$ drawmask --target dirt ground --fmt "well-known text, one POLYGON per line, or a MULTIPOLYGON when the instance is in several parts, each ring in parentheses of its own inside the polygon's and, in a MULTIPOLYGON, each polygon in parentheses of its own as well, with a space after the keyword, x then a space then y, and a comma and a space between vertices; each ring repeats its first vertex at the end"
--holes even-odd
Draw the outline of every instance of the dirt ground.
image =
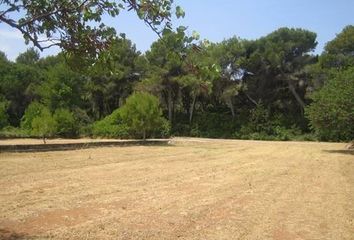
POLYGON ((270 239, 281 240, 304 239, 354 239, 354 153, 345 149, 345 144, 297 142, 271 142, 189 139, 176 138, 171 146, 145 146, 100 148, 72 151, 32 153, 0 153, 0 239, 185 239, 270 239))
MULTIPOLYGON (((102 139, 96 139, 82 138, 80 139, 46 139, 46 143, 49 144, 57 144, 76 143, 83 143, 102 142, 120 142, 125 141, 123 142, 129 141, 133 141, 131 140, 122 140, 102 139)), ((4 139, 0 140, 0 145, 22 145, 20 144, 30 145, 43 144, 43 140, 38 138, 37 139, 33 138, 27 138, 23 139, 4 139)))

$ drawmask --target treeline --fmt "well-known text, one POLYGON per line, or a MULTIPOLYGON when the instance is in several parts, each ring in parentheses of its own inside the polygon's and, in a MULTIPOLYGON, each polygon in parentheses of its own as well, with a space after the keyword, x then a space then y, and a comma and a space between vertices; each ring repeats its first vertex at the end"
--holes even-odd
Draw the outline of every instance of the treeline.
POLYGON ((36 50, 31 48, 18 56, 15 62, 9 61, 4 53, 0 53, 0 133, 2 137, 26 136, 57 137, 75 137, 82 136, 124 138, 143 137, 164 137, 171 135, 224 138, 289 140, 294 139, 338 141, 352 140, 354 136, 354 26, 347 26, 337 37, 328 43, 320 56, 313 53, 317 44, 315 33, 302 29, 281 28, 262 38, 255 40, 240 39, 236 37, 217 43, 202 41, 195 43, 196 36, 190 38, 185 35, 184 31, 170 32, 154 43, 149 51, 143 54, 136 50, 135 45, 123 35, 113 41, 108 49, 101 53, 93 63, 80 57, 61 53, 56 56, 41 58, 36 50))

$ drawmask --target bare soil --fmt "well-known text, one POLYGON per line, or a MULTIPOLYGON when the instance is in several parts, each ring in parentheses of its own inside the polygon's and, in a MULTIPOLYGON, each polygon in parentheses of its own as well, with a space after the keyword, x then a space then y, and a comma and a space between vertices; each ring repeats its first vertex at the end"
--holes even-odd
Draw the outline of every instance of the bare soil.
POLYGON ((345 150, 345 144, 332 143, 239 141, 177 138, 172 140, 172 146, 109 147, 73 151, 30 153, 0 153, 0 239, 190 239, 271 239, 280 240, 303 239, 354 239, 354 151, 345 150))

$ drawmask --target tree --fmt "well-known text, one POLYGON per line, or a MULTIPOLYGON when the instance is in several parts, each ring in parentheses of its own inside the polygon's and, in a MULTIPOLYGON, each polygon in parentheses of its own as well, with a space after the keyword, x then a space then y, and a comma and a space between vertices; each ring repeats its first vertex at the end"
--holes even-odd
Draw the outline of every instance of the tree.
MULTIPOLYGON (((88 55, 92 57, 96 57, 97 53, 108 46, 111 40, 115 38, 115 30, 101 22, 103 15, 107 15, 114 17, 118 15, 121 10, 135 11, 138 17, 141 19, 157 33, 161 34, 164 29, 171 29, 171 23, 173 0, 85 0, 63 0, 41 1, 11 0, 1 1, 0 22, 8 25, 20 31, 27 43, 32 42, 34 46, 41 50, 54 46, 58 46, 70 52, 81 55, 88 55)), ((176 7, 176 14, 178 18, 184 16, 184 12, 180 7, 176 7)))
POLYGON ((65 137, 74 137, 77 135, 78 127, 76 124, 76 121, 74 116, 72 112, 71 112, 67 109, 58 109, 54 112, 53 117, 54 120, 57 124, 56 133, 58 136, 65 137))
POLYGON ((87 76, 84 86, 85 94, 83 94, 83 98, 90 104, 90 112, 94 119, 99 119, 106 115, 111 114, 113 110, 121 106, 126 98, 132 93, 134 84, 139 80, 142 73, 137 63, 140 53, 136 49, 135 45, 123 36, 121 38, 114 41, 109 48, 102 52, 100 54, 95 64, 88 69, 87 76))
POLYGON ((132 132, 141 136, 145 140, 147 136, 153 133, 162 126, 166 126, 166 120, 162 116, 162 112, 159 106, 159 100, 151 94, 145 93, 133 93, 127 100, 125 104, 121 109, 121 116, 123 120, 127 125, 132 132))
POLYGON ((36 94, 40 97, 41 101, 45 105, 52 111, 54 111, 59 108, 66 108, 71 109, 75 107, 80 105, 83 100, 81 94, 85 80, 83 76, 77 72, 73 71, 65 62, 61 62, 50 67, 44 72, 44 76, 45 80, 40 84, 37 85, 35 89, 36 94))
POLYGON ((19 125, 20 120, 25 110, 30 103, 36 99, 36 94, 35 90, 43 79, 42 71, 40 69, 33 65, 16 64, 11 62, 7 63, 0 63, 0 95, 4 96, 10 103, 8 109, 9 118, 11 125, 15 126, 19 125))
POLYGON ((304 121, 303 113, 307 102, 306 96, 309 85, 311 84, 309 75, 306 67, 316 62, 317 58, 310 53, 315 49, 317 44, 316 39, 316 34, 307 30, 290 28, 281 28, 268 35, 257 40, 245 42, 245 56, 241 67, 252 74, 244 78, 246 85, 248 98, 253 100, 256 104, 261 101, 271 112, 281 112, 287 119, 289 125, 294 124, 301 125, 304 130, 307 125, 304 121))
POLYGON ((24 114, 21 120, 21 128, 25 130, 30 131, 32 128, 32 122, 36 117, 40 116, 46 107, 42 104, 38 102, 34 101, 26 108, 26 109, 24 114))
POLYGON ((218 78, 215 78, 213 85, 213 93, 216 98, 227 105, 231 112, 233 120, 236 116, 235 105, 235 99, 245 87, 245 83, 243 80, 246 72, 242 65, 242 61, 246 57, 245 40, 240 39, 236 37, 230 38, 232 39, 225 40, 220 43, 216 44, 212 44, 208 49, 216 65, 218 66, 220 73, 218 78))
POLYGON ((8 102, 6 101, 1 101, 1 97, 0 100, 0 129, 1 129, 6 126, 7 126, 9 122, 8 121, 8 113, 7 115, 8 102))
POLYGON ((175 109, 181 88, 181 84, 179 81, 179 77, 185 74, 184 65, 187 56, 190 51, 191 47, 197 47, 193 42, 194 40, 198 40, 199 36, 195 35, 189 38, 185 33, 184 28, 180 28, 175 32, 168 32, 164 34, 162 38, 152 44, 151 49, 146 54, 150 69, 141 83, 138 89, 143 89, 144 91, 148 91, 156 95, 160 95, 168 114, 168 119, 172 125, 175 113, 175 109))
POLYGON ((35 117, 32 121, 31 126, 32 124, 32 134, 43 137, 42 138, 44 143, 46 143, 46 138, 54 136, 57 130, 57 123, 50 112, 48 108, 44 108, 40 114, 39 116, 35 117))
POLYGON ((200 103, 202 97, 207 98, 211 92, 214 80, 220 77, 220 73, 219 69, 215 63, 215 60, 211 59, 207 48, 204 44, 200 44, 197 51, 193 48, 196 46, 189 47, 185 61, 183 63, 182 68, 183 72, 179 76, 175 78, 179 84, 180 84, 184 101, 184 105, 186 105, 189 116, 189 124, 191 124, 193 119, 194 113, 198 99, 200 103))
POLYGON ((325 49, 319 60, 322 69, 333 68, 340 69, 344 69, 354 65, 354 25, 349 25, 342 30, 342 32, 337 35, 336 38, 326 44, 325 49))
POLYGON ((352 67, 347 70, 338 72, 325 83, 324 87, 319 90, 312 95, 313 102, 306 110, 306 116, 309 118, 312 129, 316 132, 321 139, 326 140, 338 141, 339 140, 353 140, 354 138, 354 82, 354 67, 352 67))
POLYGON ((35 49, 34 48, 30 48, 25 52, 20 54, 16 59, 16 63, 18 63, 28 65, 32 65, 36 63, 40 58, 39 52, 35 49))

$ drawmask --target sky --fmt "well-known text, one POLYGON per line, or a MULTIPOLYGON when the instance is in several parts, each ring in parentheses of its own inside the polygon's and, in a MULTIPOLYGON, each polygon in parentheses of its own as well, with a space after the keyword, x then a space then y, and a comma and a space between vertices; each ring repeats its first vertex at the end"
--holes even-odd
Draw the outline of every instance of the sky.
MULTIPOLYGON (((181 20, 174 20, 174 26, 184 25, 189 27, 187 31, 191 34, 195 30, 200 34, 202 39, 207 39, 213 42, 218 42, 231 37, 235 36, 246 39, 255 39, 264 36, 281 27, 290 27, 306 29, 317 33, 317 37, 318 45, 315 52, 317 54, 321 53, 326 42, 332 40, 346 25, 354 25, 354 0, 175 0, 175 4, 179 5, 185 10, 186 14, 185 18, 181 20)), ((107 24, 116 28, 117 32, 122 32, 136 44, 137 49, 143 52, 149 49, 151 43, 157 39, 156 34, 152 31, 131 12, 123 12, 115 19, 107 17, 103 19, 107 24)), ((20 33, 0 22, 0 51, 4 51, 10 60, 14 60, 20 52, 24 52, 31 45, 25 45, 20 33)), ((58 48, 52 48, 41 53, 41 56, 56 54, 59 50, 58 48)))

